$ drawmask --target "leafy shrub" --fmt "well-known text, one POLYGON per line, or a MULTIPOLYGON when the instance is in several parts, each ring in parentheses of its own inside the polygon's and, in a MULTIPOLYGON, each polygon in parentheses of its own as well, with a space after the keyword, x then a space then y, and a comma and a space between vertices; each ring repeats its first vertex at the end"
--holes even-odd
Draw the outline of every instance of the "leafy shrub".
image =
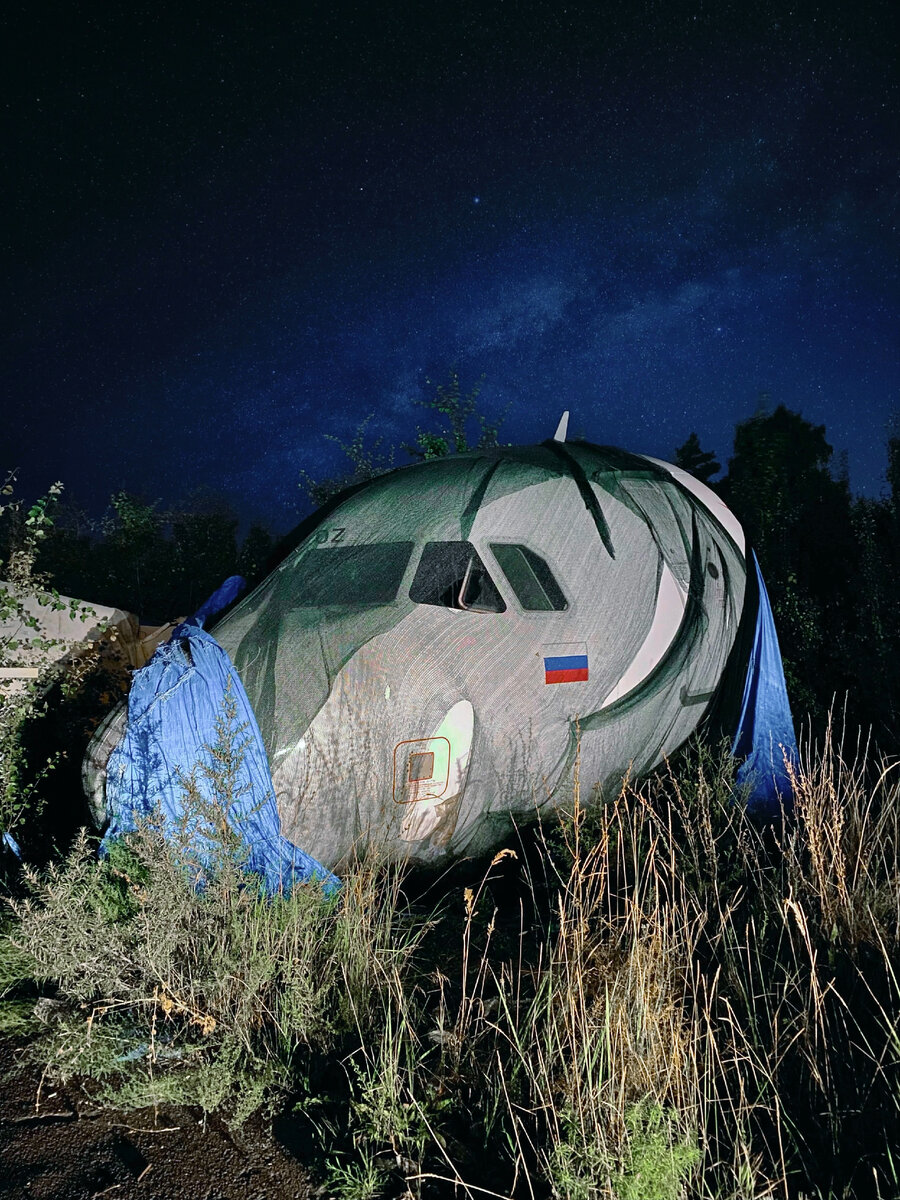
POLYGON ((0 634, 0 846, 0 856, 18 851, 16 838, 27 822, 38 814, 43 801, 40 784, 58 762, 62 752, 54 750, 38 764, 29 763, 25 742, 25 730, 47 709, 46 691, 61 672, 58 662, 65 652, 86 649, 86 644, 73 646, 43 634, 34 607, 67 612, 71 618, 86 621, 95 612, 78 601, 64 600, 51 586, 47 576, 35 570, 39 547, 53 525, 53 511, 63 486, 57 482, 26 511, 21 501, 13 498, 15 472, 9 474, 0 490, 0 533, 2 537, 0 564, 0 624, 7 630, 0 634))
POLYGON ((107 860, 97 860, 92 842, 83 833, 64 862, 41 873, 25 870, 26 898, 8 902, 15 921, 5 935, 3 958, 10 965, 6 987, 32 979, 52 989, 54 1019, 33 1047, 63 1080, 77 1073, 103 1080, 107 1099, 134 1106, 177 1099, 210 1110, 222 1108, 239 1122, 269 1097, 287 1088, 302 1056, 320 1055, 339 1046, 348 1029, 363 1028, 376 996, 391 984, 415 945, 415 934, 403 928, 394 876, 373 866, 361 866, 337 896, 328 896, 315 881, 267 898, 258 877, 246 870, 245 853, 223 819, 205 827, 204 842, 218 840, 218 851, 208 858, 199 888, 195 835, 211 815, 203 811, 184 823, 180 840, 158 820, 147 821, 115 847, 107 860))

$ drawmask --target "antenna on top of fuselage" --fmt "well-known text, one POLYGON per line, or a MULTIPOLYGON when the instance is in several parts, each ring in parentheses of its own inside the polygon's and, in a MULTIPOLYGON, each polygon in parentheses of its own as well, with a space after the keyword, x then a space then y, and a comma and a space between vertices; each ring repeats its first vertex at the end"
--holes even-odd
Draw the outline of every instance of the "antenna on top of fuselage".
POLYGON ((561 442, 565 442, 566 438, 569 414, 569 409, 563 412, 552 440, 561 442))

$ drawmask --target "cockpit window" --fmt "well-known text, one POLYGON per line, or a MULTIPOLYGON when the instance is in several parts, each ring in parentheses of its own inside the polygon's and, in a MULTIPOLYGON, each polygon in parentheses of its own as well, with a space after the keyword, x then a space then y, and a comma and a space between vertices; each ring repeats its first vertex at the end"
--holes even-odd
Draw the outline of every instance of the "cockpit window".
POLYGON ((475 548, 470 542, 463 541, 427 542, 410 589, 410 597, 414 602, 481 612, 504 612, 506 606, 475 548))
POLYGON ((527 611, 562 611, 568 608, 567 600, 546 561, 524 545, 500 543, 490 543, 490 548, 523 609, 527 611))
POLYGON ((358 545, 328 545, 312 549, 301 557, 296 567, 292 604, 298 607, 318 607, 332 605, 372 605, 389 603, 395 599, 414 546, 412 541, 358 545))

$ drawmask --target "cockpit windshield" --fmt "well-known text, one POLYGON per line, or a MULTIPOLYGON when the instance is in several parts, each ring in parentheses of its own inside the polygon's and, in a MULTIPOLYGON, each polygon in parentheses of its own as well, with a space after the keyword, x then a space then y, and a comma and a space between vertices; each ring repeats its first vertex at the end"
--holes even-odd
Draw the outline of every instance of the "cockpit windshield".
POLYGON ((525 545, 505 543, 490 543, 490 548, 523 609, 527 611, 565 611, 568 607, 568 603, 547 562, 525 545))
POLYGON ((465 541, 426 542, 409 594, 414 602, 479 612, 504 612, 506 606, 478 553, 472 543, 465 541))
POLYGON ((376 605, 389 603, 395 599, 414 546, 412 541, 358 545, 320 545, 303 554, 296 566, 291 601, 294 607, 308 607, 376 605))

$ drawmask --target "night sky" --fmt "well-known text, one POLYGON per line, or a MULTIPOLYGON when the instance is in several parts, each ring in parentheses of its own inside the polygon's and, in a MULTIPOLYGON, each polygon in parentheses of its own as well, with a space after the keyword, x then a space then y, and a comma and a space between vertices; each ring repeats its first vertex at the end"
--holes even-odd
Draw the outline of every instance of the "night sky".
POLYGON ((241 514, 285 530, 308 505, 297 484, 301 467, 321 478, 344 463, 325 432, 349 440, 367 413, 388 444, 408 440, 428 416, 413 405, 456 364, 465 388, 483 376, 483 410, 497 416, 512 401, 501 440, 527 443, 551 436, 563 408, 571 409, 570 433, 670 459, 693 428, 725 464, 736 424, 758 410, 761 392, 825 426, 836 451, 847 449, 853 489, 877 496, 884 486, 886 423, 900 404, 898 248, 898 45, 894 2, 804 6, 771 3, 419 4, 176 5, 20 5, 1 31, 4 100, 2 245, 4 254, 1 467, 17 467, 27 497, 61 478, 73 500, 99 515, 111 492, 124 487, 171 505, 202 485, 227 494, 241 514))

